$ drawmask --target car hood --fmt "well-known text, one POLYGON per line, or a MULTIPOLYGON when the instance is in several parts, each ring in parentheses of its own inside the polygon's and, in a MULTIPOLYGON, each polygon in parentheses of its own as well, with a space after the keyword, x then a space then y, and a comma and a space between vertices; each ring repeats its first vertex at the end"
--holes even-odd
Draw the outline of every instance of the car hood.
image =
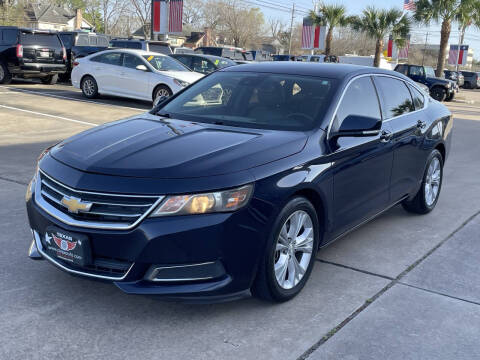
POLYGON ((452 84, 454 82, 452 81, 444 78, 434 77, 427 77, 427 80, 433 82, 439 83, 443 83, 447 84, 448 83, 452 84))
POLYGON ((51 150, 51 156, 60 162, 82 171, 108 175, 171 179, 202 177, 229 174, 265 164, 300 152, 306 144, 307 134, 300 132, 277 131, 227 127, 196 123, 180 120, 160 118, 150 114, 144 115, 99 126, 79 134, 60 143, 51 150))
POLYGON ((181 80, 190 83, 192 83, 198 80, 204 76, 205 75, 196 72, 190 71, 156 71, 156 73, 181 80))

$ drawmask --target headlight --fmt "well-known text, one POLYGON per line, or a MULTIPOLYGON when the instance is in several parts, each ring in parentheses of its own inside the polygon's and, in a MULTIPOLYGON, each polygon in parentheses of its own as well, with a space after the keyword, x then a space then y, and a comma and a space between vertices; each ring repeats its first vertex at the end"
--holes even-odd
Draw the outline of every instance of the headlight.
POLYGON ((174 215, 184 215, 199 214, 219 212, 228 212, 238 210, 247 204, 252 192, 253 186, 254 185, 250 184, 237 188, 223 191, 188 195, 176 195, 166 197, 150 216, 154 217, 174 215))
POLYGON ((183 87, 185 87, 189 85, 189 83, 185 81, 179 79, 175 79, 175 77, 173 80, 176 85, 183 87))

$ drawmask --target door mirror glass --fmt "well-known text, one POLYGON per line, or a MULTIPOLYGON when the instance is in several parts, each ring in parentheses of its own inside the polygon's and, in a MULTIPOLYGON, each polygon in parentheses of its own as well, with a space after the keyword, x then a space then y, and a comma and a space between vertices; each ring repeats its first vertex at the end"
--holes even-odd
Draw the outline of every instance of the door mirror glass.
POLYGON ((147 67, 145 65, 141 64, 139 65, 137 65, 136 68, 137 70, 144 71, 148 71, 147 67))

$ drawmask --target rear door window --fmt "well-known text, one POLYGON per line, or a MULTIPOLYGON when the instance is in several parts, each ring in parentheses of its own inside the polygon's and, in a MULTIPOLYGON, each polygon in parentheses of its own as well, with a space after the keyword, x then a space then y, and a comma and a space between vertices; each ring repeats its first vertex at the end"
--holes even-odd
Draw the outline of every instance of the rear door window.
POLYGON ((72 47, 73 43, 72 39, 72 35, 70 34, 60 34, 60 37, 62 41, 65 46, 65 47, 70 48, 72 47))
POLYGON ((122 66, 122 53, 114 52, 109 52, 111 53, 107 53, 96 56, 91 59, 91 61, 98 62, 110 65, 122 66))
POLYGON ((415 110, 419 110, 423 109, 425 101, 425 99, 424 95, 422 95, 420 91, 419 91, 414 87, 410 85, 409 84, 409 88, 411 92, 413 100, 413 105, 414 103, 415 110))
POLYGON ((34 33, 22 32, 20 37, 20 41, 23 46, 39 46, 59 48, 62 47, 60 40, 56 34, 38 33, 34 33))
POLYGON ((405 114, 415 110, 411 95, 405 82, 393 78, 382 76, 376 76, 375 81, 382 99, 382 106, 385 119, 388 119, 405 114))

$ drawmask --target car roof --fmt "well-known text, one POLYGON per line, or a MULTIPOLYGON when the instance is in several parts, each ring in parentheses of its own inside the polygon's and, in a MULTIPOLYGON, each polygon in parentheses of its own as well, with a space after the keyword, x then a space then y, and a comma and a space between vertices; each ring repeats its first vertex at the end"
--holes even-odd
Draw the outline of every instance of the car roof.
POLYGON ((150 51, 142 50, 138 49, 120 48, 114 48, 106 50, 103 52, 118 52, 129 53, 138 55, 142 55, 167 56, 163 54, 150 51))
POLYGON ((185 56, 200 57, 212 60, 218 60, 216 59, 223 60, 228 60, 233 61, 233 60, 226 58, 218 56, 212 55, 203 54, 195 53, 188 53, 184 54, 172 54, 170 55, 179 56, 185 56))
POLYGON ((339 79, 364 74, 381 74, 392 75, 404 79, 408 79, 407 77, 397 72, 373 67, 346 64, 330 63, 326 63, 290 62, 259 62, 235 66, 222 69, 219 71, 246 72, 279 73, 300 75, 339 79))

